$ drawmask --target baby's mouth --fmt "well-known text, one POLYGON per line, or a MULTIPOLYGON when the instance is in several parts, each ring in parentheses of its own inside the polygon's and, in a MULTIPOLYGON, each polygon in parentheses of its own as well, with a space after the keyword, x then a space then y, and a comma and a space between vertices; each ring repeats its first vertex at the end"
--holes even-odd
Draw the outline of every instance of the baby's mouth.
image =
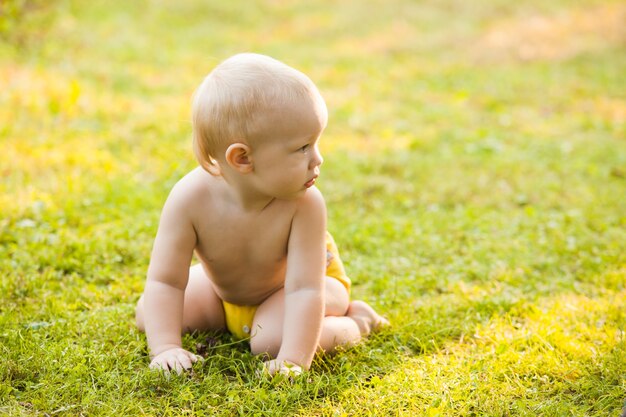
POLYGON ((305 187, 308 188, 312 187, 315 183, 317 176, 313 178, 312 179, 305 183, 305 187))

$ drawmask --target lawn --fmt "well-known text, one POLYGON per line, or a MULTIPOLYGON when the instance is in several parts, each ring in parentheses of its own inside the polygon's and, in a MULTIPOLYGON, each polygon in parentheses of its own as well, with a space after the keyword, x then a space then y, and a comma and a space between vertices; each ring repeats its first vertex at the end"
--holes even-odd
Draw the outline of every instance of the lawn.
POLYGON ((477 416, 619 416, 626 399, 626 5, 620 1, 391 0, 357 1, 205 1, 141 0, 135 1, 5 0, 0 7, 0 416, 126 415, 477 416), (254 375, 261 362, 244 345, 223 334, 195 334, 184 337, 184 346, 207 357, 189 374, 167 378, 148 370, 146 338, 134 328, 134 306, 141 292, 162 204, 174 182, 196 165, 191 149, 190 96, 203 77, 221 60, 242 50, 269 54, 305 72, 317 83, 328 104, 330 121, 321 143, 325 159, 318 185, 327 200, 329 223, 354 284, 352 297, 367 300, 391 320, 392 327, 333 357, 317 357, 311 370, 293 382, 254 375))

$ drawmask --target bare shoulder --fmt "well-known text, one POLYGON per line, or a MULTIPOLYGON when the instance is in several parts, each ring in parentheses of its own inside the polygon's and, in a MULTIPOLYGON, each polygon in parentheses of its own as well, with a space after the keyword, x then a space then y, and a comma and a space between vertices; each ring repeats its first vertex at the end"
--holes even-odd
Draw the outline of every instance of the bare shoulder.
POLYGON ((202 196, 209 190, 207 178, 210 174, 200 168, 196 168, 188 173, 183 177, 173 186, 167 199, 168 203, 178 206, 188 206, 199 199, 202 196))
POLYGON ((298 200, 296 215, 299 213, 306 213, 310 214, 317 213, 322 213, 325 215, 326 211, 326 207, 324 198, 321 192, 317 187, 313 186, 307 190, 303 197, 298 200))
POLYGON ((208 173, 201 168, 196 168, 185 175, 175 184, 171 191, 170 196, 177 198, 191 198, 194 194, 202 191, 202 188, 206 188, 207 179, 211 174, 208 173))
POLYGON ((292 225, 294 229, 301 229, 299 228, 309 229, 319 227, 325 227, 327 211, 325 201, 322 194, 314 185, 313 187, 309 188, 302 198, 298 200, 294 216, 292 225))

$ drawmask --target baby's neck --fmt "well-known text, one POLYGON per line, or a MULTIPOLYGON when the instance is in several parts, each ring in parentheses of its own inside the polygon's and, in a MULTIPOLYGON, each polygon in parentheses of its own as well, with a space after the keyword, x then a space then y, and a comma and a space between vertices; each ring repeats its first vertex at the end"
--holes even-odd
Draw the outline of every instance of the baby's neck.
POLYGON ((220 186, 220 190, 223 200, 233 207, 233 209, 249 213, 256 212, 262 212, 273 203, 276 199, 273 197, 261 194, 252 189, 244 182, 237 181, 232 179, 228 179, 222 176, 223 177, 219 177, 220 186))

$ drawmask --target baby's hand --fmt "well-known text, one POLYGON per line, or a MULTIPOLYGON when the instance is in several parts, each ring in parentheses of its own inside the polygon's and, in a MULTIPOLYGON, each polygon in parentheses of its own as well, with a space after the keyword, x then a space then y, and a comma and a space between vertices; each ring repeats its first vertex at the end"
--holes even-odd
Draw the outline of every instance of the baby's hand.
POLYGON ((278 373, 285 376, 291 377, 295 377, 299 376, 302 372, 302 368, 300 366, 288 361, 273 359, 275 360, 265 361, 263 370, 268 373, 272 376, 278 373))
POLYGON ((179 374, 180 374, 185 370, 191 369, 193 363, 203 360, 203 358, 197 355, 191 353, 181 348, 176 347, 164 351, 155 356, 150 363, 150 369, 164 370, 167 375, 172 370, 179 374))

